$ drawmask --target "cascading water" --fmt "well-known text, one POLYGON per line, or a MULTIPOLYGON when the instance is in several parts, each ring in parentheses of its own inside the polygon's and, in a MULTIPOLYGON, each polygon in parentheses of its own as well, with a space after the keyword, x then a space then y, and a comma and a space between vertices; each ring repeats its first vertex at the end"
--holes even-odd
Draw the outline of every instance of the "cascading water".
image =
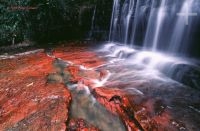
POLYGON ((120 0, 114 0, 113 7, 112 17, 111 20, 112 18, 110 28, 109 40, 112 41, 112 40, 117 38, 119 36, 115 36, 117 35, 117 27, 119 14, 120 8, 120 0))
POLYGON ((165 11, 166 0, 162 0, 160 5, 161 6, 157 8, 159 9, 154 9, 154 7, 152 6, 149 20, 148 25, 147 31, 145 39, 145 44, 149 45, 150 42, 152 46, 151 46, 153 51, 155 51, 156 50, 158 46, 159 38, 161 32, 160 32, 162 28, 163 23, 165 16, 164 10, 165 11))
MULTIPOLYGON (((169 50, 170 52, 174 52, 174 53, 182 49, 183 51, 185 47, 186 49, 188 45, 183 45, 182 42, 183 44, 183 39, 184 37, 188 37, 188 33, 190 33, 191 27, 189 24, 188 18, 189 19, 187 16, 177 16, 176 23, 174 27, 174 30, 171 32, 173 32, 172 37, 170 41, 169 50)), ((192 7, 194 0, 188 0, 190 1, 185 1, 182 5, 181 10, 180 8, 180 12, 183 12, 188 13, 192 12, 192 7)))
MULTIPOLYGON (((125 63, 131 64, 138 67, 143 67, 151 72, 158 70, 173 79, 183 82, 184 80, 185 73, 189 74, 192 76, 199 76, 197 77, 192 77, 192 82, 195 87, 199 88, 200 84, 198 81, 200 72, 200 68, 190 60, 183 58, 183 56, 187 56, 190 45, 190 37, 196 26, 197 20, 198 19, 194 17, 199 14, 199 8, 195 7, 200 4, 200 1, 196 0, 159 0, 161 1, 153 0, 143 0, 145 1, 137 0, 114 0, 109 39, 110 43, 120 43, 120 47, 119 44, 115 44, 116 47, 111 46, 112 49, 105 49, 108 50, 114 50, 111 56, 116 57, 121 60, 122 58, 126 61, 125 63), (127 46, 123 48, 121 45, 127 46), (138 45, 140 46, 138 51, 138 45)), ((117 61, 116 59, 111 61, 117 61)))
POLYGON ((130 24, 132 15, 134 10, 134 6, 135 4, 133 0, 131 1, 129 1, 127 0, 127 5, 124 6, 126 7, 122 7, 125 9, 122 9, 126 11, 127 8, 127 12, 128 12, 126 16, 123 16, 126 18, 122 20, 124 20, 125 31, 125 35, 124 42, 127 43, 128 41, 128 37, 130 24))
POLYGON ((191 32, 191 27, 195 27, 194 25, 190 25, 193 23, 195 15, 191 15, 192 12, 198 12, 198 9, 192 9, 198 1, 196 0, 183 0, 181 1, 177 0, 171 1, 173 0, 163 0, 159 1, 155 0, 148 0, 144 1, 136 0, 125 0, 121 5, 122 1, 118 0, 114 0, 112 17, 110 29, 110 33, 109 40, 113 42, 117 42, 129 44, 134 46, 138 43, 137 39, 138 35, 143 36, 139 43, 145 49, 150 49, 154 51, 158 50, 162 50, 166 51, 170 53, 187 53, 182 51, 183 42, 185 48, 189 42, 187 38, 191 32), (186 21, 187 16, 178 15, 178 13, 188 13, 189 21, 188 25, 186 25, 186 21), (144 32, 143 34, 140 32, 144 32))
POLYGON ((92 37, 93 32, 95 27, 95 21, 96 11, 96 7, 95 5, 93 12, 92 20, 91 23, 91 27, 89 33, 89 39, 93 38, 92 37))

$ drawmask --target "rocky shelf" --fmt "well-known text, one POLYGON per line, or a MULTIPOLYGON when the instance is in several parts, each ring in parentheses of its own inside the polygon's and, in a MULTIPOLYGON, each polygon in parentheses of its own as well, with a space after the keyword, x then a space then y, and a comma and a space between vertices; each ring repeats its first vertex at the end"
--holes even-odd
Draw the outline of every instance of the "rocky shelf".
POLYGON ((22 55, 16 55, 6 58, 0 60, 0 131, 16 131, 39 130, 44 131, 48 130, 55 131, 62 131, 66 130, 73 131, 112 131, 110 130, 121 131, 125 130, 132 131, 162 131, 194 130, 199 129, 199 112, 198 108, 200 98, 200 94, 183 87, 174 92, 174 88, 163 89, 156 90, 158 87, 152 88, 152 84, 145 81, 141 81, 136 83, 132 82, 123 82, 118 80, 108 81, 105 85, 105 80, 108 80, 109 72, 114 70, 117 71, 123 71, 125 67, 116 67, 112 69, 102 67, 107 62, 104 58, 99 56, 85 44, 64 44, 49 51, 40 50, 22 55), (129 86, 139 89, 142 93, 135 91, 135 93, 131 93, 126 90, 129 86), (185 100, 180 95, 184 95, 189 100, 185 100), (164 94, 159 96, 156 94, 164 94), (168 96, 164 95, 167 92, 168 96))

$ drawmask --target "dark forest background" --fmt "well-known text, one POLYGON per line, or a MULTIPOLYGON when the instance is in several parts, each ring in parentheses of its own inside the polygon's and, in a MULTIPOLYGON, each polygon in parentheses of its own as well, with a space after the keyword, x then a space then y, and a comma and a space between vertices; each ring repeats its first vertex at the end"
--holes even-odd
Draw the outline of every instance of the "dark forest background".
POLYGON ((112 0, 1 0, 0 3, 0 46, 4 45, 8 45, 14 43, 18 43, 26 40, 33 41, 39 43, 43 43, 54 42, 64 40, 79 40, 88 39, 92 38, 98 40, 104 40, 108 36, 108 32, 110 23, 110 19, 112 10, 112 0), (91 34, 91 30, 92 18, 94 14, 94 9, 96 9, 94 25, 94 29, 92 31, 92 37, 91 34))

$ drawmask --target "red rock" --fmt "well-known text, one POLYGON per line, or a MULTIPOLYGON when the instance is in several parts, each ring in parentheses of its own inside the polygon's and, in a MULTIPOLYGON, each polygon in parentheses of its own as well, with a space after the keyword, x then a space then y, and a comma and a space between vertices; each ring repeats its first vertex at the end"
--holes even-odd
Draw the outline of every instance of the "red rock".
POLYGON ((144 128, 149 130, 150 129, 155 129, 159 131, 166 130, 176 131, 177 129, 171 124, 171 120, 173 119, 169 110, 165 109, 160 112, 157 114, 155 110, 155 106, 156 100, 157 99, 147 98, 145 100, 138 105, 138 109, 139 108, 136 114, 136 118, 140 121, 141 121, 141 123, 144 127, 144 128), (144 110, 140 109, 143 108, 144 110))
POLYGON ((36 54, 31 54, 27 56, 22 56, 12 59, 0 60, 0 94, 0 130, 8 130, 10 129, 23 131, 30 130, 57 130, 66 130, 66 122, 68 118, 68 109, 70 104, 71 98, 70 91, 61 84, 46 84, 46 78, 47 74, 54 71, 51 65, 53 59, 49 58, 43 53, 38 53, 36 54))
POLYGON ((71 119, 69 122, 68 126, 68 130, 71 131, 98 131, 100 130, 92 125, 89 125, 85 120, 81 119, 71 119))
POLYGON ((99 87, 94 89, 93 93, 97 100, 102 104, 109 110, 114 114, 119 115, 122 120, 123 120, 128 131, 138 130, 142 130, 140 126, 141 125, 136 125, 140 123, 135 123, 135 119, 134 112, 130 103, 125 93, 117 89, 113 89, 99 87))
POLYGON ((62 60, 66 60, 70 61, 74 63, 74 65, 81 65, 87 68, 91 68, 96 67, 105 63, 106 62, 102 59, 98 58, 98 57, 96 53, 92 51, 89 51, 87 46, 85 45, 86 46, 81 45, 77 46, 78 45, 73 45, 69 46, 69 45, 66 47, 60 47, 55 49, 53 53, 56 57, 57 58, 61 58, 62 60), (76 46, 75 48, 72 46, 76 46))
POLYGON ((79 75, 80 68, 77 66, 69 66, 64 70, 66 70, 70 73, 72 77, 70 81, 76 83, 81 79, 79 75))
MULTIPOLYGON (((120 117, 124 122, 128 130, 132 131, 133 130, 137 130, 141 128, 146 131, 153 130, 159 131, 168 130, 174 131, 178 130, 171 124, 173 119, 170 114, 169 110, 166 109, 162 111, 162 113, 157 115, 155 115, 151 113, 155 111, 154 107, 155 101, 155 99, 150 99, 150 98, 143 102, 138 105, 139 104, 133 103, 135 102, 130 99, 134 99, 134 97, 129 95, 121 90, 117 88, 113 88, 109 87, 109 88, 104 87, 94 88, 93 94, 99 102, 103 105, 110 111, 115 114, 119 115, 120 117)), ((180 126, 183 127, 185 126, 180 126)))

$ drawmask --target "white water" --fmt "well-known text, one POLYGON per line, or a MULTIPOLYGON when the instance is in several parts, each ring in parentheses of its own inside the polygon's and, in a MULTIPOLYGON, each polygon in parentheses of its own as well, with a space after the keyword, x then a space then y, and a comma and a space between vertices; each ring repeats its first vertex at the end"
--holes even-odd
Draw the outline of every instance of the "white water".
POLYGON ((153 45, 152 50, 155 51, 157 49, 159 36, 160 34, 160 30, 162 26, 164 19, 165 13, 164 15, 165 6, 164 8, 166 0, 163 0, 161 3, 161 7, 159 7, 158 12, 156 24, 157 24, 155 31, 155 32, 154 36, 155 34, 153 41, 153 45))
POLYGON ((126 17, 125 20, 125 27, 126 25, 125 29, 126 27, 125 32, 125 38, 124 42, 127 43, 128 41, 128 37, 130 24, 132 15, 134 10, 134 6, 135 4, 133 0, 131 1, 126 0, 128 1, 126 2, 129 2, 128 7, 128 12, 127 16, 124 17, 126 17))
POLYGON ((110 43, 114 43, 114 45, 107 45, 104 49, 105 51, 112 50, 108 55, 108 57, 115 57, 109 61, 113 63, 117 61, 124 60, 123 63, 143 68, 147 74, 150 73, 163 72, 172 78, 174 74, 176 74, 175 79, 181 80, 185 74, 189 70, 184 68, 183 71, 177 72, 183 65, 190 70, 194 67, 195 69, 199 67, 191 62, 186 61, 186 58, 182 57, 187 56, 188 50, 190 47, 190 38, 195 27, 193 23, 197 23, 195 16, 195 12, 199 13, 199 8, 196 6, 200 4, 199 0, 159 0, 161 1, 153 0, 148 0, 144 1, 136 0, 125 0, 124 2, 121 0, 114 0, 113 9, 110 32, 110 43), (183 15, 186 13, 192 16, 183 16, 179 16, 180 12, 183 15), (135 47, 139 48, 137 47, 140 46, 140 50, 136 50, 135 47), (121 46, 115 43, 119 43, 125 46, 121 46))
MULTIPOLYGON (((181 38, 189 36, 187 35, 189 34, 185 35, 185 34, 190 32, 190 29, 191 27, 188 22, 186 18, 185 20, 186 17, 182 16, 177 16, 176 20, 176 24, 175 24, 172 36, 169 47, 169 51, 175 53, 180 50, 182 49, 185 50, 182 48, 187 48, 187 45, 183 45, 182 42, 183 44, 183 39, 181 38)), ((185 1, 183 4, 182 9, 181 7, 180 12, 192 12, 192 5, 194 0, 188 0, 190 1, 185 1)))
POLYGON ((122 60, 126 61, 122 63, 127 64, 134 64, 143 67, 147 69, 155 69, 155 70, 159 68, 161 69, 164 68, 165 65, 170 63, 177 64, 193 64, 181 58, 170 56, 161 52, 155 52, 144 50, 143 51, 130 48, 122 45, 118 45, 117 43, 109 43, 105 45, 101 51, 105 51, 110 53, 106 56, 108 57, 112 57, 115 59, 122 60), (122 54, 121 56, 118 54, 122 54))
POLYGON ((200 1, 196 0, 173 0, 175 1, 167 0, 159 0, 161 1, 153 0, 142 1, 138 0, 125 0, 123 4, 119 4, 123 2, 121 0, 114 0, 112 16, 110 30, 109 41, 114 42, 118 42, 123 43, 127 45, 133 46, 139 43, 144 49, 149 49, 153 51, 158 51, 161 49, 170 53, 176 54, 183 53, 187 54, 186 47, 187 49, 190 45, 188 37, 192 32, 191 28, 196 26, 191 24, 193 23, 195 16, 188 16, 188 23, 186 20, 186 16, 178 16, 177 13, 187 13, 185 12, 192 13, 199 12, 199 8, 194 8, 200 1), (139 36, 140 41, 137 40, 139 36))
MULTIPOLYGON (((144 50, 134 49, 123 45, 118 43, 108 43, 98 51, 103 52, 107 52, 107 56, 103 56, 108 60, 108 64, 102 66, 112 69, 112 66, 116 65, 117 66, 128 66, 129 71, 119 74, 118 72, 117 76, 111 73, 109 77, 111 77, 108 79, 112 79, 112 77, 120 77, 117 79, 132 79, 132 81, 136 81, 139 76, 143 79, 155 79, 167 82, 174 81, 180 82, 184 84, 184 80, 185 82, 184 76, 196 76, 200 73, 200 69, 198 65, 194 64, 195 63, 191 60, 186 59, 182 57, 177 57, 161 52, 153 52, 148 50, 144 50)), ((198 77, 190 77, 192 78, 187 78, 188 81, 192 81, 194 85, 194 88, 199 88, 199 82, 198 77)), ((109 81, 107 78, 103 84, 106 84, 107 81, 109 81)))
POLYGON ((96 5, 93 11, 93 14, 91 24, 91 28, 89 34, 89 39, 91 39, 94 29, 95 25, 95 21, 96 11, 96 5))
POLYGON ((117 31, 117 26, 119 14, 120 2, 120 0, 114 0, 113 6, 113 10, 112 15, 110 29, 109 40, 112 40, 117 36, 115 35, 117 31))

